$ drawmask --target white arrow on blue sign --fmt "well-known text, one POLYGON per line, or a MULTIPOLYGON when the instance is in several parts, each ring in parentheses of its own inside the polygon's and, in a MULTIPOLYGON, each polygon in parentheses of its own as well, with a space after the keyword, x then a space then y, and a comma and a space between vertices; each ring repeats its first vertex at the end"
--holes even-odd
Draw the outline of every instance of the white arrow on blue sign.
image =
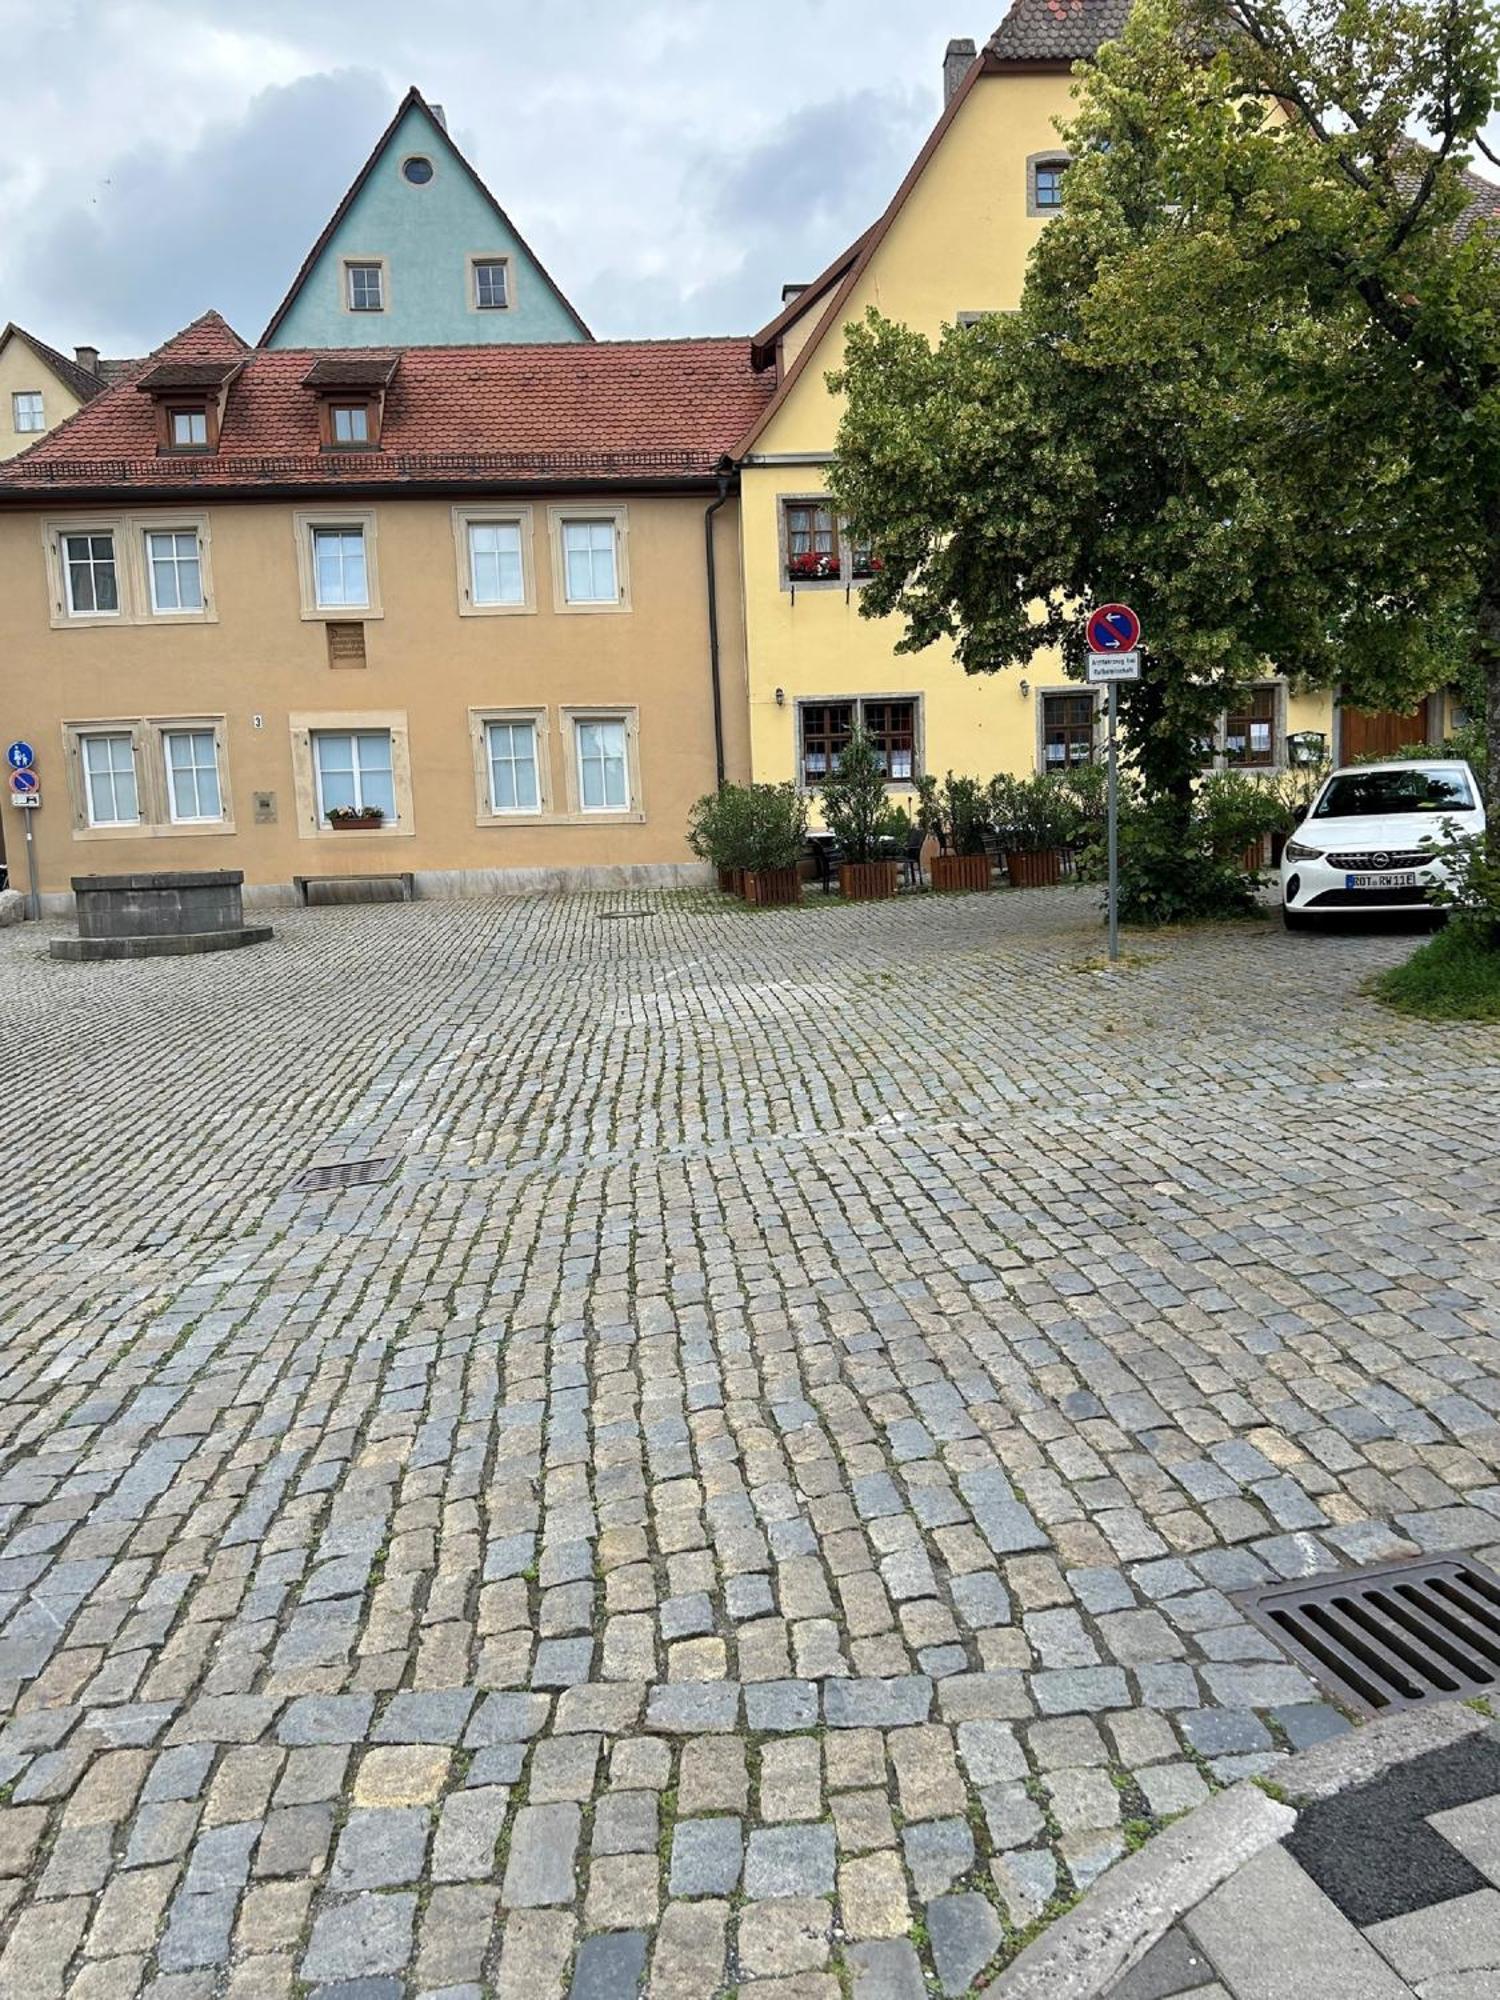
POLYGON ((17 740, 10 744, 6 753, 7 764, 14 770, 23 770, 31 768, 35 762, 35 752, 32 745, 23 740, 17 740))

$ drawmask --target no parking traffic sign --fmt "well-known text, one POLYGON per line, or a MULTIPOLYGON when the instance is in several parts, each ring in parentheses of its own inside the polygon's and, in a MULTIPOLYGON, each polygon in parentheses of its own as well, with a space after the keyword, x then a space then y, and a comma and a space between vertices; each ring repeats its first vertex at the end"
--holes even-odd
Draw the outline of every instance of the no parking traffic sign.
POLYGON ((1138 615, 1128 606, 1112 602, 1096 608, 1090 615, 1086 630, 1089 651, 1096 653, 1122 653, 1132 651, 1137 647, 1142 632, 1138 615))

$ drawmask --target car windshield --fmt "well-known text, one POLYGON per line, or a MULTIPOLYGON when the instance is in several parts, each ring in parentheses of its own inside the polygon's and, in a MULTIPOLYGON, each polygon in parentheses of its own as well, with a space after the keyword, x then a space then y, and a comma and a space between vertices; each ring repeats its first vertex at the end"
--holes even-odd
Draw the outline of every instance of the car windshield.
POLYGON ((1315 819, 1412 814, 1433 815, 1473 808, 1472 792, 1464 773, 1452 770, 1374 767, 1333 777, 1315 808, 1315 819))

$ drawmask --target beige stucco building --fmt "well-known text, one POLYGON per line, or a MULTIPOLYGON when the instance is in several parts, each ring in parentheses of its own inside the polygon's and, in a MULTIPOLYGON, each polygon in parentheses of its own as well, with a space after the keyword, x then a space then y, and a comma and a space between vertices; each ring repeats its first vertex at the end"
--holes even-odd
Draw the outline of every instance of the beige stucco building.
POLYGON ((0 480, 0 656, 7 731, 36 747, 44 804, 33 816, 43 897, 60 908, 77 873, 239 867, 250 903, 291 899, 309 877, 409 874, 419 894, 698 879, 684 833, 693 799, 749 768, 735 496, 717 466, 764 391, 741 340, 467 351, 401 350, 357 357, 249 350, 210 315, 0 480), (712 625, 706 547, 712 538, 715 589, 712 625))

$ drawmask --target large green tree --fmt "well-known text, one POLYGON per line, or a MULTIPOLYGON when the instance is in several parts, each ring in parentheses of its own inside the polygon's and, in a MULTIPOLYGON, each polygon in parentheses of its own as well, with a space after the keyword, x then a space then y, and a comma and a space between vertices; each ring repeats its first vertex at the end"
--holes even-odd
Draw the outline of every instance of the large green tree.
POLYGON ((1147 628, 1148 674, 1124 695, 1130 752, 1151 795, 1184 813, 1216 712, 1267 664, 1369 703, 1409 703, 1469 662, 1487 687, 1490 806, 1500 817, 1500 202, 1463 170, 1494 103, 1500 28, 1488 0, 1138 0, 1125 31, 1081 76, 1063 211, 1039 237, 1019 311, 948 330, 938 345, 874 314, 850 332, 834 493, 882 558, 862 608, 902 619, 907 650, 948 638, 971 673, 1022 663, 1051 644, 1082 674, 1086 610, 1107 597, 1132 601, 1147 628))

